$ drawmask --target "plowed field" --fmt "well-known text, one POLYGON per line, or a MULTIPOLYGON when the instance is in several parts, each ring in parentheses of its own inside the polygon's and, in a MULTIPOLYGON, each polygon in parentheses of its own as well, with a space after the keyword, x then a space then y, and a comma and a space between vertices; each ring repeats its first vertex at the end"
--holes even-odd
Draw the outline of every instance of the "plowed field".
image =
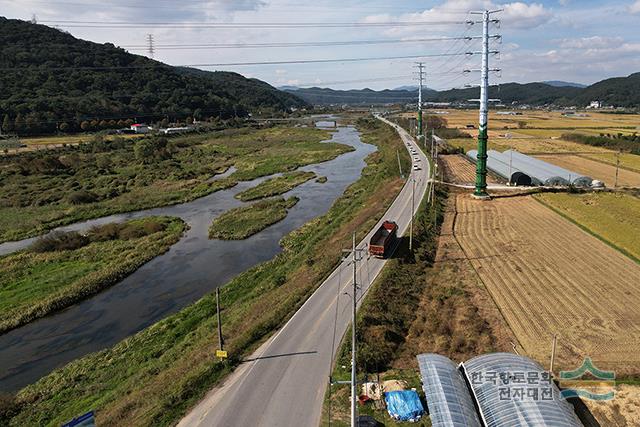
MULTIPOLYGON (((444 170, 445 178, 448 182, 463 184, 474 183, 476 178, 475 164, 470 161, 463 155, 444 155, 439 157, 440 162, 444 170)), ((487 183, 495 183, 498 181, 492 176, 487 174, 487 183)))
MULTIPOLYGON (((564 168, 599 180, 605 183, 606 187, 613 187, 615 182, 615 177, 616 167, 611 165, 600 162, 575 155, 538 155, 537 158, 564 168)), ((619 169, 618 181, 618 185, 624 187, 640 187, 640 173, 635 172, 624 169, 619 169)))
POLYGON ((549 358, 553 333, 559 335, 556 368, 571 369, 578 367, 584 357, 591 356, 596 366, 607 369, 615 369, 618 374, 640 372, 640 265, 529 197, 495 199, 489 202, 476 201, 465 195, 458 197, 457 206, 456 237, 516 336, 525 353, 547 365, 549 358))

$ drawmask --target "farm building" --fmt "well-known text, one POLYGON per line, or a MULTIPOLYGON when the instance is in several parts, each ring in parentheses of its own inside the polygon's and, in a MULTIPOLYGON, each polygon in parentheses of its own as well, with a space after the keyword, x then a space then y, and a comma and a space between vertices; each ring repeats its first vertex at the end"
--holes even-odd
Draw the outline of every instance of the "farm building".
POLYGON ((145 124, 140 124, 136 123, 131 125, 131 130, 135 131, 135 133, 140 133, 142 134, 150 132, 151 128, 151 127, 145 124))
POLYGON ((457 366, 449 359, 441 355, 425 354, 417 356, 420 368, 424 392, 433 426, 484 426, 488 427, 507 426, 534 426, 574 427, 582 426, 571 405, 561 395, 559 390, 546 371, 537 363, 526 357, 509 353, 492 353, 473 358, 457 366))
MULTIPOLYGON (((500 153, 491 149, 488 153, 487 166, 490 170, 503 177, 509 180, 509 182, 518 186, 529 186, 533 184, 532 179, 529 175, 520 170, 509 162, 509 159, 505 157, 500 153)), ((477 158, 477 150, 470 150, 466 155, 475 162, 477 158)))
MULTIPOLYGON (((593 179, 549 163, 521 153, 514 150, 508 150, 502 153, 494 150, 488 150, 487 167, 494 172, 509 180, 509 182, 518 185, 526 185, 563 186, 573 185, 579 187, 588 187, 592 185, 593 179)), ((477 161, 477 150, 470 150, 466 155, 474 161, 477 161)))

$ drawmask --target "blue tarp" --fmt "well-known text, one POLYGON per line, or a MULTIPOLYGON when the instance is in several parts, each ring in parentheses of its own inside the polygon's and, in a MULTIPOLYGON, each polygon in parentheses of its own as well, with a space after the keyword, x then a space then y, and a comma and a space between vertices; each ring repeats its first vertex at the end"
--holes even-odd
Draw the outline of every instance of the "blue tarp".
POLYGON ((397 420, 404 421, 417 421, 424 413, 424 409, 417 393, 412 390, 403 390, 401 391, 393 391, 385 393, 385 400, 388 412, 391 417, 397 420))

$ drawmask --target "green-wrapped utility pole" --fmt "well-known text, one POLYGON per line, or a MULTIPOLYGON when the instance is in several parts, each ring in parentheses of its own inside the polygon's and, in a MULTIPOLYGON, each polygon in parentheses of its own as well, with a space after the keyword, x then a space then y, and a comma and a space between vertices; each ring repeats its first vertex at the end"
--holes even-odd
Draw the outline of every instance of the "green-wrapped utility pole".
POLYGON ((488 95, 489 89, 489 37, 489 32, 490 14, 499 11, 490 11, 486 10, 482 12, 483 18, 482 22, 483 26, 482 65, 481 71, 480 100, 479 129, 476 168, 476 181, 474 197, 481 199, 485 199, 490 197, 487 191, 486 177, 487 173, 487 156, 488 134, 488 107, 489 99, 488 95))

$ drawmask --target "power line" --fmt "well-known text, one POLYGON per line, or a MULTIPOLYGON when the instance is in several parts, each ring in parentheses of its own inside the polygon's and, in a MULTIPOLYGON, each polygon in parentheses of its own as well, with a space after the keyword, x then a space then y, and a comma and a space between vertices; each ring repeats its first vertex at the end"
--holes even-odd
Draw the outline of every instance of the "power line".
MULTIPOLYGON (((391 6, 387 5, 370 5, 372 4, 353 6, 340 6, 339 10, 332 6, 312 5, 314 6, 302 5, 298 3, 279 3, 275 5, 269 3, 268 8, 270 11, 279 10, 286 11, 291 9, 320 10, 332 11, 353 10, 363 11, 372 10, 388 10, 421 11, 420 7, 399 6, 395 5, 391 6)), ((180 6, 182 10, 192 8, 196 8, 200 10, 209 6, 213 10, 216 6, 215 2, 207 4, 201 0, 188 1, 182 0, 180 6)), ((167 9, 176 10, 175 0, 164 2, 158 0, 154 0, 153 9, 167 9)), ((148 5, 141 5, 117 3, 110 2, 109 8, 149 9, 148 5)), ((88 7, 97 5, 96 3, 86 2, 64 1, 56 1, 54 5, 64 5, 88 7)), ((437 12, 456 13, 467 13, 467 11, 462 9, 438 9, 437 12)), ((51 5, 51 1, 30 0, 29 3, 51 5)), ((0 0, 1 2, 16 3, 21 3, 21 0, 0 0)), ((258 11, 257 7, 251 11, 258 11)))
POLYGON ((77 21, 55 20, 42 20, 38 22, 52 24, 60 27, 69 28, 139 28, 150 27, 177 28, 210 28, 233 29, 283 29, 306 28, 351 28, 384 27, 408 27, 442 25, 471 24, 471 21, 399 21, 377 22, 271 22, 217 23, 195 22, 137 22, 115 21, 111 22, 99 21, 77 21))
MULTIPOLYGON (((362 40, 340 41, 291 42, 244 43, 223 43, 201 44, 154 44, 156 50, 206 49, 267 48, 308 47, 344 46, 359 45, 393 44, 400 43, 417 43, 432 42, 453 41, 478 39, 481 37, 444 37, 440 38, 397 39, 387 40, 362 40)), ((119 47, 131 50, 139 50, 146 49, 148 45, 120 45, 119 47)))
POLYGON ((32 71, 61 70, 114 70, 159 68, 178 67, 188 67, 192 68, 203 67, 220 67, 239 66, 272 65, 303 64, 360 62, 408 59, 414 59, 449 56, 459 56, 462 54, 423 54, 421 55, 391 56, 378 57, 327 59, 289 60, 275 61, 234 62, 226 63, 210 63, 192 64, 174 65, 157 62, 153 65, 108 66, 86 66, 42 67, 37 66, 29 67, 6 67, 0 68, 0 71, 19 71, 28 70, 32 71))

